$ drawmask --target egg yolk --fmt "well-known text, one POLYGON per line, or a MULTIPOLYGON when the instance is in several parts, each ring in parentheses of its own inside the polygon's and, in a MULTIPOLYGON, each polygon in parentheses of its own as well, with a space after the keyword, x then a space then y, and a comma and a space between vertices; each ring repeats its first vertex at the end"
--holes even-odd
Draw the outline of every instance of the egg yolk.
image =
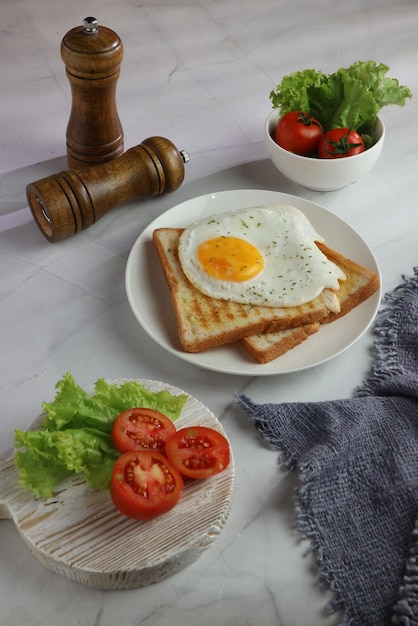
POLYGON ((263 257, 256 247, 244 240, 234 237, 219 237, 207 241, 201 244, 197 251, 197 257, 203 269, 208 275, 220 280, 239 282, 243 282, 251 279, 258 275, 262 270, 264 266, 264 261, 263 257))

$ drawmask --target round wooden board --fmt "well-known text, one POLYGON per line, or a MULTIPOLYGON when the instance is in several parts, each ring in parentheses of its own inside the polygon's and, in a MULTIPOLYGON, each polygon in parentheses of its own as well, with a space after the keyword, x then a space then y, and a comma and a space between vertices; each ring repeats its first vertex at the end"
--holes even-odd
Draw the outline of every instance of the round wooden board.
MULTIPOLYGON (((140 522, 127 518, 117 511, 107 491, 92 491, 81 476, 74 476, 62 482, 52 498, 45 500, 37 500, 19 485, 13 457, 1 461, 0 518, 11 518, 34 556, 49 569, 85 585, 100 589, 132 589, 158 582, 195 561, 213 543, 223 530, 230 510, 234 479, 234 463, 231 450, 231 462, 225 471, 206 480, 186 482, 180 502, 168 513, 150 522, 140 522)), ((188 399, 176 424, 177 428, 192 425, 203 425, 225 433, 219 421, 210 410, 188 393, 188 399)), ((175 395, 186 393, 178 388, 157 381, 137 380, 141 384, 152 391, 166 390, 175 395)), ((44 415, 39 415, 30 428, 37 428, 43 421, 44 415)), ((125 379, 107 381, 113 384, 122 384, 125 379)))

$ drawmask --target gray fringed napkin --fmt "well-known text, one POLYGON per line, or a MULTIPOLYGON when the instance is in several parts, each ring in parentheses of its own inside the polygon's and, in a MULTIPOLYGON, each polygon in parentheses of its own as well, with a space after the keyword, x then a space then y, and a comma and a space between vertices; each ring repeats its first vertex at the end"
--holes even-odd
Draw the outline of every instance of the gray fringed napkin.
POLYGON ((329 611, 341 611, 341 626, 383 626, 387 624, 409 626, 418 625, 418 268, 414 268, 414 277, 407 279, 384 299, 389 304, 379 312, 376 322, 375 363, 369 376, 351 399, 306 403, 256 404, 246 396, 238 395, 237 402, 250 416, 255 427, 272 447, 282 451, 281 459, 286 469, 298 471, 299 485, 295 497, 299 531, 309 539, 317 559, 321 583, 335 592, 329 611))

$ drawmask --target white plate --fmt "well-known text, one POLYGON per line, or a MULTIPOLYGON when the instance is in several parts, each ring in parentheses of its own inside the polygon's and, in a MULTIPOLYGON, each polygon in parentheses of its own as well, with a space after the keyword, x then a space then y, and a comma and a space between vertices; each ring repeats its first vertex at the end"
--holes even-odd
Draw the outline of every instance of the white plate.
MULTIPOLYGON (((178 504, 169 512, 149 522, 138 522, 119 513, 113 504, 108 491, 94 491, 88 487, 83 476, 73 475, 61 482, 50 499, 38 500, 20 486, 13 458, 0 461, 1 488, 0 501, 0 518, 8 517, 13 520, 21 536, 35 557, 49 569, 84 585, 100 589, 133 589, 161 581, 195 561, 219 537, 229 516, 234 480, 234 463, 231 449, 231 462, 224 471, 206 480, 186 481, 184 491, 178 504)), ((141 379, 139 383, 153 392, 165 390, 175 395, 186 394, 188 398, 176 423, 177 428, 195 425, 207 426, 226 435, 220 422, 207 407, 183 390, 161 382, 141 379)), ((29 429, 39 428, 44 421, 45 414, 40 414, 29 429)), ((120 385, 127 379, 116 379, 107 382, 120 385)), ((95 389, 92 385, 85 390, 91 394, 95 389)))
POLYGON ((320 330, 303 343, 272 362, 265 364, 255 363, 238 342, 200 353, 194 354, 186 353, 181 349, 170 295, 152 240, 153 230, 159 227, 185 227, 195 220, 214 214, 241 208, 275 203, 290 204, 303 211, 316 229, 325 239, 328 245, 360 264, 380 274, 380 270, 374 254, 359 234, 342 219, 319 205, 308 200, 287 194, 265 190, 234 190, 209 194, 186 201, 167 211, 156 219, 144 230, 135 243, 128 258, 125 280, 127 296, 134 315, 144 330, 162 347, 179 358, 199 367, 228 374, 266 376, 294 372, 315 366, 336 356, 354 344, 364 333, 375 318, 381 300, 381 288, 366 301, 342 318, 328 325, 323 325, 320 330))

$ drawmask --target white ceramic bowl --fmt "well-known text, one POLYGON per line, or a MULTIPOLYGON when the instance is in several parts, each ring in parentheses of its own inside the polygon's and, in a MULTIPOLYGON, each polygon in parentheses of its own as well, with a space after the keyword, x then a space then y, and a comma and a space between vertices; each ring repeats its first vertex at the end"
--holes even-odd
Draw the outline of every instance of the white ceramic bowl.
POLYGON ((357 155, 334 159, 321 159, 297 155, 282 148, 273 140, 272 136, 280 118, 280 109, 274 109, 267 118, 265 126, 266 142, 270 158, 275 166, 284 176, 306 188, 318 191, 330 191, 344 187, 354 182, 369 172, 377 162, 383 146, 385 133, 385 128, 382 120, 378 116, 375 132, 375 143, 368 149, 357 155))

